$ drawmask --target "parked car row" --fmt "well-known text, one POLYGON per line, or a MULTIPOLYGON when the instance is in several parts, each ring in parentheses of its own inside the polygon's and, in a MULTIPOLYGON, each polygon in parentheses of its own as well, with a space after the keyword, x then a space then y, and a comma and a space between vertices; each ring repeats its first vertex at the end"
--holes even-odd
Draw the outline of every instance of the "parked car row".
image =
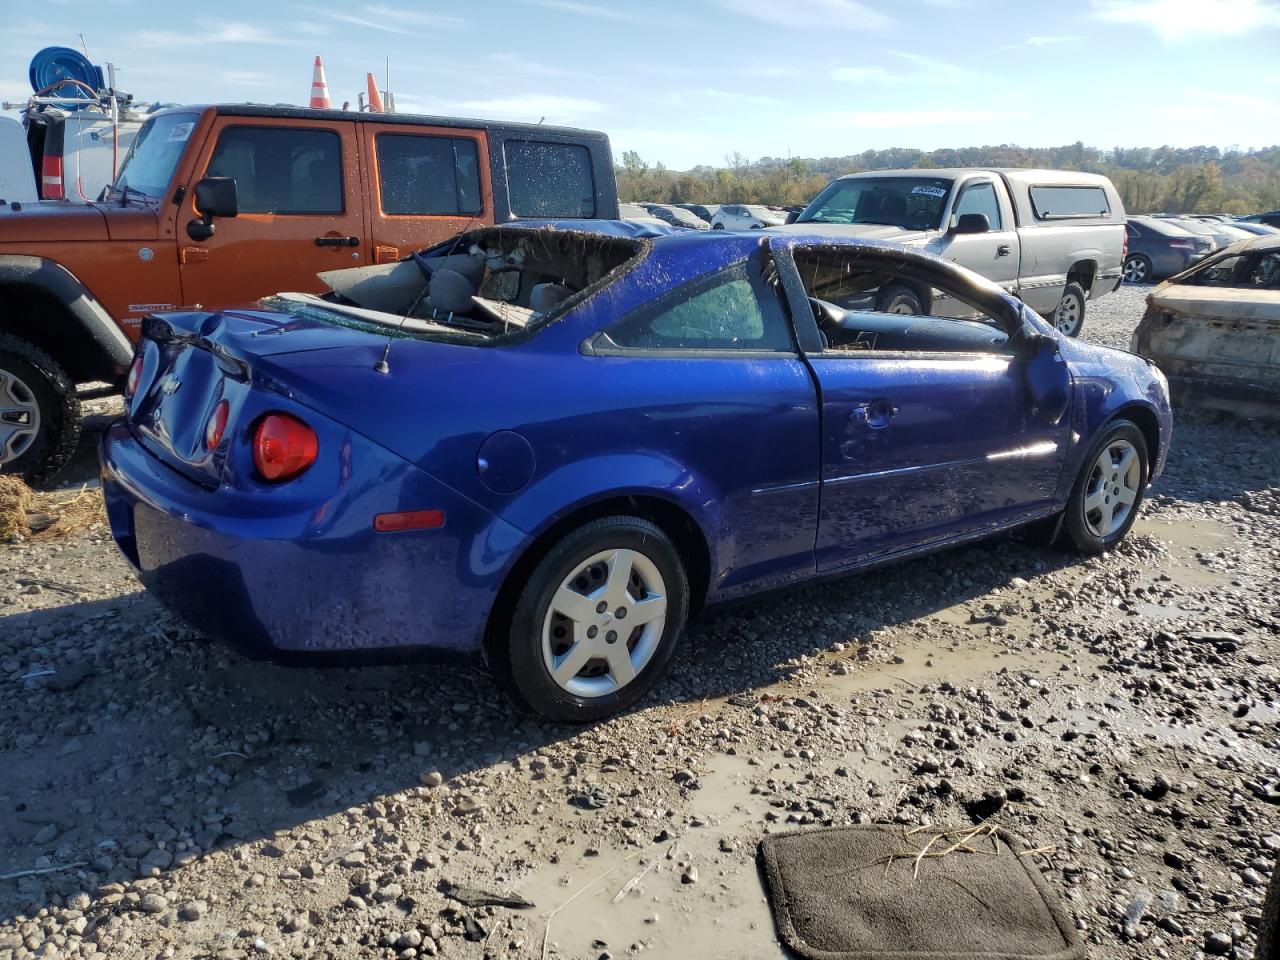
POLYGON ((1174 276, 1216 252, 1237 243, 1259 237, 1280 235, 1280 230, 1264 224, 1226 219, 1216 216, 1180 216, 1158 214, 1129 217, 1127 223, 1128 245, 1124 265, 1124 280, 1133 283, 1150 283, 1174 276))

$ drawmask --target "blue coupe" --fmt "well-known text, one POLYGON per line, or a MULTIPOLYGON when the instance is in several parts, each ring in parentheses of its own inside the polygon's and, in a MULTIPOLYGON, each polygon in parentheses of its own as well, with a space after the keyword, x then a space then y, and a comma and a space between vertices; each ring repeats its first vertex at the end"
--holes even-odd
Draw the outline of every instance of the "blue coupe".
POLYGON ((482 653, 498 678, 529 708, 553 720, 596 720, 634 704, 665 672, 691 610, 766 589, 881 564, 1040 520, 1082 552, 1103 552, 1124 538, 1170 447, 1171 419, 1165 377, 1143 358, 1064 337, 998 287, 952 264, 899 246, 805 234, 672 233, 635 224, 584 223, 485 227, 406 261, 328 274, 329 295, 281 294, 251 308, 149 316, 126 387, 126 415, 109 427, 100 454, 112 535, 149 590, 193 625, 256 656, 286 660, 397 658, 425 652, 482 653), (904 287, 942 317, 885 312, 904 287))

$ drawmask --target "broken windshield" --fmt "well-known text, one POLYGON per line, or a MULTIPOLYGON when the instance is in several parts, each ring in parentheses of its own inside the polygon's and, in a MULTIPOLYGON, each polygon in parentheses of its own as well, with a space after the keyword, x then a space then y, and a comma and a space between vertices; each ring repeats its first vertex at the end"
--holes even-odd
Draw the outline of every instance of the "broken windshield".
POLYGON ((156 115, 143 125, 125 158, 111 191, 111 196, 119 196, 128 191, 154 199, 164 196, 199 116, 193 112, 156 115))
POLYGON ((913 176, 840 179, 831 184, 796 218, 798 223, 867 224, 889 225, 912 230, 936 229, 940 226, 945 205, 953 183, 951 179, 913 176))

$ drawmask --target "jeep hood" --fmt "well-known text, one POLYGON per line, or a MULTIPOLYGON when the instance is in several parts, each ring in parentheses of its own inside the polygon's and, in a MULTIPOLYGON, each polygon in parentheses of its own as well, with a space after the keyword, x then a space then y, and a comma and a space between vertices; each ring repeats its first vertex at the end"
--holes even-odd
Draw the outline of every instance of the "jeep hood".
POLYGON ((113 204, 84 203, 61 200, 47 200, 20 204, 16 210, 11 204, 0 205, 0 244, 28 244, 44 242, 100 242, 110 240, 155 240, 159 237, 156 212, 148 206, 135 204, 125 207, 113 204))
POLYGON ((811 235, 841 237, 854 237, 872 240, 902 243, 923 243, 929 238, 928 232, 908 229, 892 225, 876 224, 839 224, 808 222, 798 222, 793 224, 769 229, 784 232, 797 232, 811 235))

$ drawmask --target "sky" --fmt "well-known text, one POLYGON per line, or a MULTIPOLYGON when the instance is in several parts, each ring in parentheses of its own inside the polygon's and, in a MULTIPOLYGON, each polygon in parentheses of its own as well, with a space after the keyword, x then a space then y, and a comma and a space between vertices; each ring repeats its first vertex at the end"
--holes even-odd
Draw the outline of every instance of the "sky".
POLYGON ((1045 147, 1081 141, 1092 146, 1265 146, 1280 141, 1280 0, 639 0, 419 0, 415 4, 319 0, 221 0, 216 4, 180 4, 167 0, 47 0, 39 5, 0 0, 0 101, 26 100, 29 58, 46 45, 86 46, 92 62, 119 66, 119 85, 140 100, 192 103, 236 101, 307 104, 315 55, 322 55, 335 108, 364 89, 367 70, 383 81, 387 57, 399 112, 544 122, 605 130, 618 156, 627 149, 674 169, 723 164, 727 156, 841 156, 893 146, 927 149, 1004 143, 1045 147))

